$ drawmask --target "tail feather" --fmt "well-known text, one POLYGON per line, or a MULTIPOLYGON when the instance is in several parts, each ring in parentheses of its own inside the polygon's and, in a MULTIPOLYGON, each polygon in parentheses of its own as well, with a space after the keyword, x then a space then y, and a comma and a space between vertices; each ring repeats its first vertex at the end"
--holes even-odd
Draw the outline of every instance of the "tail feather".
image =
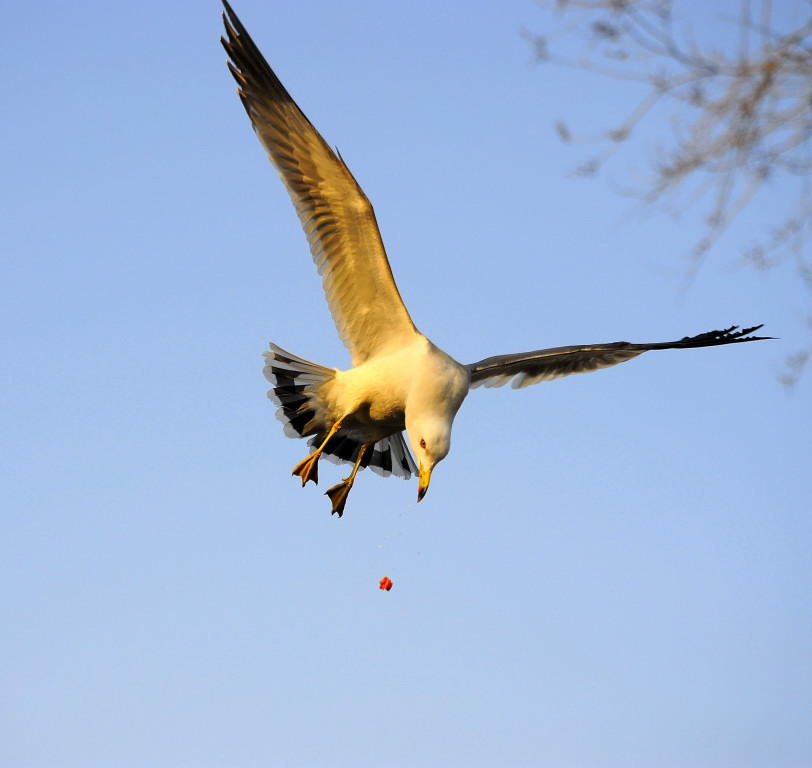
MULTIPOLYGON (((271 343, 269 351, 264 353, 266 363, 263 372, 272 386, 267 395, 277 406, 276 417, 283 425, 285 435, 292 438, 309 437, 309 446, 314 449, 323 442, 329 431, 323 415, 317 393, 321 385, 334 378, 336 371, 301 358, 271 343)), ((385 477, 393 474, 406 479, 419 472, 400 431, 380 440, 363 457, 360 468, 369 467, 378 474, 385 477)), ((324 456, 334 463, 355 463, 362 444, 348 435, 339 432, 330 439, 323 452, 324 456)))
MULTIPOLYGON (((360 468, 368 467, 383 478, 392 475, 405 479, 418 474, 418 469, 405 442, 402 431, 375 442, 372 450, 367 452, 361 461, 360 468)), ((337 433, 328 443, 323 454, 332 463, 355 463, 362 443, 337 433)), ((314 449, 324 437, 317 436, 309 441, 309 445, 314 449)))
POLYGON ((270 351, 263 353, 267 363, 262 371, 272 386, 267 395, 278 406, 276 416, 283 425, 284 433, 289 437, 306 437, 324 430, 324 422, 320 415, 316 395, 321 384, 332 379, 335 374, 335 370, 304 360, 271 343, 270 351))

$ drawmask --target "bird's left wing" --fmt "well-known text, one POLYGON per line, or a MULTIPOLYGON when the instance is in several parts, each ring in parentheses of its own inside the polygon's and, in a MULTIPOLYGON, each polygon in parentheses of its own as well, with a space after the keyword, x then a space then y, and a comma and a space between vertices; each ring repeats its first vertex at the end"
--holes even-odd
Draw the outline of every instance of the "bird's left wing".
POLYGON ((487 358, 467 366, 471 376, 471 386, 498 387, 512 381, 512 388, 520 388, 540 382, 578 373, 585 373, 622 363, 650 350, 695 348, 753 341, 771 338, 749 335, 763 327, 760 325, 740 330, 736 325, 721 331, 713 331, 671 342, 635 344, 623 341, 605 344, 561 347, 487 358))
POLYGON ((255 131, 288 191, 308 240, 313 259, 322 278, 326 298, 337 329, 357 365, 389 348, 399 348, 413 341, 417 333, 399 294, 385 252, 371 204, 341 158, 334 153, 295 103, 274 73, 226 0, 223 18, 228 40, 220 38, 231 60, 227 63, 239 87, 238 92, 255 131))

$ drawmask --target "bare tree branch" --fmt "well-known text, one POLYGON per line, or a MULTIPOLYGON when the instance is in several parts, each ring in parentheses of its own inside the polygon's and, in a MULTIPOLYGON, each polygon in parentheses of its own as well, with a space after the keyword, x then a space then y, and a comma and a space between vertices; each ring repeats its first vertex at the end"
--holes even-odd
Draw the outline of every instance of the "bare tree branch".
MULTIPOLYGON (((774 29, 771 0, 742 0, 738 17, 730 21, 738 25, 737 47, 733 52, 697 44, 684 22, 679 33, 675 30, 673 0, 557 0, 554 7, 560 25, 552 38, 578 36, 584 41, 584 54, 576 59, 560 55, 548 36, 523 33, 532 44, 538 60, 622 80, 647 84, 648 94, 631 108, 622 122, 591 136, 580 136, 561 120, 555 127, 562 141, 590 144, 598 149, 575 170, 580 175, 595 175, 611 160, 658 105, 669 101, 674 107, 674 119, 666 148, 657 152, 650 179, 631 192, 647 203, 662 203, 677 197, 689 183, 695 200, 705 200, 704 232, 692 249, 692 276, 716 242, 735 222, 765 183, 779 173, 798 180, 796 203, 760 242, 748 248, 742 256, 742 264, 763 269, 788 261, 781 254, 791 254, 803 281, 812 293, 812 267, 807 254, 807 240, 812 228, 812 197, 810 193, 812 106, 812 17, 787 32, 774 29)), ((812 354, 808 349, 787 361, 786 383, 795 382, 812 354)), ((800 12, 809 8, 809 1, 797 0, 800 12)), ((686 207, 677 201, 674 210, 686 207)))

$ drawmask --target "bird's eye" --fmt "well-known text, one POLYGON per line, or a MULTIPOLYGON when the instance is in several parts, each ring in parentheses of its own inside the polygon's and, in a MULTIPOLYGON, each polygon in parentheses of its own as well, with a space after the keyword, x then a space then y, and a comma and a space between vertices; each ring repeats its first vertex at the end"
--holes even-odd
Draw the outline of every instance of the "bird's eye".
POLYGON ((426 444, 425 439, 421 439, 420 442, 420 446, 422 449, 426 449, 426 444))

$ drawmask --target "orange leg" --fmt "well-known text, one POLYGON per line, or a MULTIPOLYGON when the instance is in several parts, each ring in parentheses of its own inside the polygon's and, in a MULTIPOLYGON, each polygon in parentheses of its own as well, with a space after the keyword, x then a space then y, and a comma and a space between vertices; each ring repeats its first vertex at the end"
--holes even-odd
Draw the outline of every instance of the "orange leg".
POLYGON ((360 466, 362 460, 371 444, 364 444, 361 447, 351 474, 340 483, 330 488, 326 492, 332 503, 332 509, 331 514, 337 514, 340 518, 343 514, 344 508, 348 495, 360 466))
POLYGON ((314 452, 303 460, 293 469, 292 474, 302 478, 302 486, 303 488, 310 479, 316 484, 318 483, 318 459, 329 441, 341 427, 343 421, 343 417, 333 425, 324 441, 321 444, 314 452))

